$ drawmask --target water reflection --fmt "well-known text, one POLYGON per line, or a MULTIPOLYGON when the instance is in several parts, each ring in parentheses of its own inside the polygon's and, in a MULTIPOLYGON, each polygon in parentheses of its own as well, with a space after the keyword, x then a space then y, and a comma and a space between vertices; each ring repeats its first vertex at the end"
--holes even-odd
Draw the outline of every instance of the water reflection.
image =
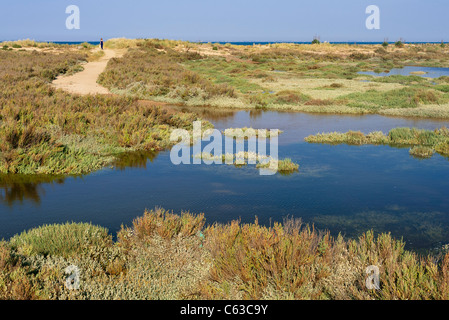
MULTIPOLYGON (((172 108, 178 111, 183 112, 194 113, 198 115, 199 117, 209 121, 215 121, 232 118, 236 115, 236 110, 222 108, 204 107, 197 107, 173 106, 172 108)), ((262 112, 261 110, 258 111, 262 112)))
POLYGON ((11 207, 16 203, 22 203, 26 200, 30 201, 36 204, 40 204, 41 198, 45 193, 45 191, 42 187, 42 183, 50 183, 63 184, 65 179, 66 178, 41 175, 0 175, 0 202, 11 207))
MULTIPOLYGON (((10 207, 11 207, 17 203, 23 204, 25 201, 29 201, 35 204, 41 204, 41 198, 45 196, 45 191, 44 184, 56 184, 63 185, 67 177, 42 175, 15 175, 9 174, 7 175, 0 175, 0 202, 10 207)), ((121 171, 125 170, 127 168, 135 168, 146 169, 147 167, 148 161, 153 162, 159 153, 156 152, 138 151, 136 152, 131 152, 120 155, 113 164, 114 168, 121 171)))
POLYGON ((263 113, 263 110, 259 109, 257 109, 249 111, 249 114, 250 118, 254 120, 262 117, 263 113))
POLYGON ((127 168, 141 168, 146 169, 149 160, 152 163, 157 156, 159 152, 139 151, 135 152, 125 153, 119 156, 115 161, 113 165, 116 169, 120 170, 124 170, 127 168))

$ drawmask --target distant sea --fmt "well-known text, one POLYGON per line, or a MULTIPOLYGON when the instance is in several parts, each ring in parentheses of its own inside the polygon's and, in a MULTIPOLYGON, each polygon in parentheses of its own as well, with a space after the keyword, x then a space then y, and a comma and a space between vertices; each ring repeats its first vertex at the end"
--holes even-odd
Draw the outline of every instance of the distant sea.
MULTIPOLYGON (((210 43, 227 44, 227 43, 235 45, 263 45, 281 43, 302 44, 308 44, 312 43, 310 41, 306 42, 300 42, 280 41, 276 41, 272 42, 201 42, 204 43, 210 43)), ((333 44, 347 44, 351 45, 358 44, 381 44, 384 42, 362 42, 364 41, 359 42, 355 41, 349 42, 333 42, 329 41, 328 43, 333 44)), ((403 43, 418 44, 439 44, 442 42, 405 42, 403 43)), ((396 42, 389 42, 390 44, 394 44, 396 42)))
MULTIPOLYGON (((312 42, 301 42, 283 41, 261 42, 254 41, 236 42, 232 42, 216 41, 218 42, 210 41, 197 41, 197 43, 204 43, 223 44, 221 45, 228 44, 249 46, 252 45, 264 45, 280 43, 303 44, 309 44, 312 42)), ((88 43, 94 45, 98 45, 101 43, 98 41, 37 41, 40 42, 49 42, 59 44, 78 45, 76 44, 88 43)), ((370 44, 374 45, 375 44, 381 44, 384 42, 367 42, 359 41, 361 42, 353 41, 349 41, 345 42, 328 42, 331 44, 344 44, 355 45, 355 44, 359 45, 370 44)), ((405 42, 403 43, 416 44, 439 44, 442 42, 405 42)), ((389 42, 390 44, 394 44, 394 42, 389 42)))

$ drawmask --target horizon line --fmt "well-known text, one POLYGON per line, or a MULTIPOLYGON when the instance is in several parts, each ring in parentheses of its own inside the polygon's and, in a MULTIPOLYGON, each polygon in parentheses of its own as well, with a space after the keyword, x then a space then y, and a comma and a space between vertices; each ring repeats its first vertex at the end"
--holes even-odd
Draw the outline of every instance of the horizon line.
MULTIPOLYGON (((254 44, 263 43, 280 43, 310 43, 314 40, 299 41, 301 40, 261 40, 257 41, 251 40, 240 40, 236 41, 224 40, 219 41, 215 40, 211 41, 205 40, 184 40, 180 39, 158 38, 146 38, 140 37, 136 38, 116 37, 112 37, 104 40, 118 39, 139 40, 149 39, 147 40, 160 40, 179 41, 195 43, 238 43, 256 43, 254 44)), ((22 39, 8 40, 0 40, 0 42, 7 42, 24 41, 28 40, 43 43, 73 43, 77 42, 81 43, 86 42, 101 42, 97 39, 93 40, 39 40, 27 38, 26 39, 22 39)), ((320 40, 321 43, 381 43, 386 42, 384 41, 364 40, 343 40, 345 41, 320 40)), ((385 41, 391 45, 399 41, 410 44, 417 43, 427 43, 431 44, 442 43, 449 43, 443 40, 439 41, 409 41, 401 39, 395 41, 385 41)))

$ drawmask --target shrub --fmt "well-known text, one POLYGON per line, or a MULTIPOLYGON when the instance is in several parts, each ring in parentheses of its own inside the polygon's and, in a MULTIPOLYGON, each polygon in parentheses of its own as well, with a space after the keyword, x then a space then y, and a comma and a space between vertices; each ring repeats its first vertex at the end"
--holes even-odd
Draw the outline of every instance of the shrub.
POLYGON ((172 239, 179 236, 188 237, 195 235, 203 228, 205 221, 204 214, 194 215, 184 211, 181 215, 176 215, 163 209, 155 209, 157 210, 146 211, 142 217, 136 218, 133 222, 133 230, 123 227, 117 236, 122 243, 128 243, 133 238, 144 240, 149 239, 157 235, 158 236, 164 239, 172 239))
POLYGON ((293 162, 290 158, 286 158, 278 161, 278 172, 282 174, 295 172, 298 171, 299 168, 299 164, 293 162))
POLYGON ((358 52, 354 53, 351 53, 349 56, 350 59, 357 60, 366 60, 372 57, 371 56, 371 55, 358 52))
POLYGON ((95 247, 103 247, 112 245, 112 238, 107 229, 86 223, 68 223, 64 224, 59 224, 47 225, 26 231, 11 238, 10 243, 13 247, 23 254, 28 255, 61 256, 67 258, 81 254, 83 250, 90 246, 95 247))
POLYGON ((237 221, 227 225, 215 225, 205 230, 206 242, 205 246, 211 253, 213 260, 213 266, 210 272, 212 281, 202 288, 203 294, 207 298, 221 298, 228 299, 236 295, 240 299, 262 299, 272 289, 288 294, 295 299, 305 299, 318 298, 321 292, 319 288, 313 288, 309 286, 310 283, 317 282, 329 274, 327 268, 318 268, 315 272, 313 271, 316 265, 331 258, 330 243, 330 237, 326 234, 320 234, 314 230, 301 227, 301 223, 292 223, 291 229, 284 229, 278 222, 271 228, 259 226, 257 221, 253 224, 240 225, 237 221))
MULTIPOLYGON (((61 73, 69 73, 77 68, 88 57, 83 53, 74 53, 70 50, 62 50, 60 54, 41 52, 0 52, 2 63, 0 74, 0 148, 0 173, 71 175, 87 173, 112 163, 115 157, 122 153, 140 150, 152 151, 165 149, 172 145, 169 138, 172 128, 185 128, 190 130, 192 122, 196 120, 197 116, 171 110, 158 106, 153 103, 140 102, 135 98, 106 95, 84 96, 72 95, 61 90, 55 90, 48 82, 61 73)), ((210 92, 231 95, 233 90, 223 85, 206 87, 210 92)), ((205 86, 210 84, 180 73, 176 75, 185 83, 198 82, 205 86)))
MULTIPOLYGON (((200 54, 191 52, 178 52, 166 47, 162 53, 153 47, 144 46, 136 49, 129 50, 125 56, 119 59, 114 59, 110 61, 105 71, 99 76, 99 83, 110 89, 112 92, 118 92, 141 99, 154 99, 154 97, 162 97, 166 99, 180 99, 187 101, 200 97, 204 100, 215 97, 224 96, 232 98, 236 96, 233 88, 225 83, 219 84, 214 83, 195 72, 185 69, 180 63, 203 58, 200 54)), ((202 104, 206 104, 203 100, 202 104)))
POLYGON ((410 155, 420 158, 431 158, 435 152, 435 151, 433 148, 425 146, 414 146, 409 150, 410 155))
POLYGON ((341 88, 345 86, 341 83, 333 83, 329 86, 332 88, 341 88))
POLYGON ((449 155, 449 130, 444 127, 440 129, 432 131, 428 130, 421 130, 413 128, 396 128, 391 130, 386 137, 382 132, 372 132, 366 135, 361 132, 356 132, 350 131, 346 133, 337 133, 319 134, 306 137, 305 140, 310 143, 320 143, 339 144, 343 143, 359 145, 366 144, 389 144, 393 146, 413 146, 409 154, 423 158, 430 158, 436 152, 445 155, 449 155))
POLYGON ((433 131, 425 130, 421 130, 413 128, 395 128, 390 131, 388 135, 391 143, 395 144, 414 145, 420 145, 431 146, 436 144, 439 140, 438 133, 433 131))
POLYGON ((311 99, 306 102, 305 101, 305 105, 322 106, 326 106, 334 104, 336 104, 336 102, 334 100, 330 99, 311 99))
POLYGON ((277 93, 276 94, 276 102, 282 104, 289 104, 298 105, 303 103, 310 99, 309 97, 299 92, 292 91, 288 90, 284 90, 277 93))
POLYGON ((380 55, 384 55, 388 53, 388 51, 387 51, 383 48, 377 48, 374 52, 380 55))
POLYGON ((447 141, 443 141, 439 143, 435 146, 435 151, 442 155, 449 156, 449 139, 445 140, 447 141))
MULTIPOLYGON (((404 87, 406 88, 397 89, 384 92, 380 92, 372 89, 362 93, 353 93, 337 98, 341 101, 348 101, 348 105, 354 107, 359 107, 372 109, 399 108, 415 108, 422 104, 431 104, 443 102, 445 98, 440 92, 433 90, 409 87, 404 87)), ((394 79, 392 80, 395 82, 398 80, 394 79)))
POLYGON ((390 234, 379 234, 369 231, 353 239, 346 239, 342 236, 332 237, 329 232, 316 230, 313 226, 304 225, 300 219, 285 219, 283 223, 276 222, 267 226, 259 225, 258 220, 248 225, 235 220, 227 224, 215 224, 204 228, 204 215, 175 215, 162 209, 156 209, 135 220, 133 229, 123 228, 118 235, 118 242, 113 245, 107 232, 102 228, 80 224, 73 224, 45 226, 14 237, 8 242, 0 241, 0 299, 92 299, 96 300, 129 299, 160 299, 176 300, 208 299, 212 300, 225 299, 239 300, 246 299, 266 300, 281 299, 389 299, 394 300, 449 299, 449 256, 444 249, 435 255, 421 256, 404 249, 406 243, 394 239, 390 234), (81 271, 81 285, 79 290, 68 290, 65 286, 66 276, 63 269, 72 264, 77 265, 81 271), (380 291, 367 290, 365 284, 366 277, 365 268, 372 265, 380 268, 380 291))

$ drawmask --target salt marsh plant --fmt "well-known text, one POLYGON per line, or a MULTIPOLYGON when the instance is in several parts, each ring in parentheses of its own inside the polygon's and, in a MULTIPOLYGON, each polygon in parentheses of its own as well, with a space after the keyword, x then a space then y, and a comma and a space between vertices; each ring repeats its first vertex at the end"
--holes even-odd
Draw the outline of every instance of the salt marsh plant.
POLYGON ((222 224, 205 225, 205 216, 186 213, 179 215, 161 209, 146 212, 142 217, 135 219, 131 227, 122 227, 115 243, 105 229, 85 224, 71 224, 46 226, 28 231, 9 240, 0 242, 0 298, 5 299, 189 299, 317 299, 364 299, 368 300, 377 299, 407 300, 414 299, 449 299, 449 254, 443 250, 432 255, 420 255, 404 249, 405 242, 393 238, 390 234, 378 234, 368 231, 352 239, 347 239, 342 236, 333 237, 329 233, 304 224, 299 219, 286 219, 281 223, 265 226, 258 223, 243 224, 238 221, 222 224), (380 276, 380 290, 368 290, 365 285, 367 266, 379 266, 380 276), (70 265, 76 265, 80 272, 80 285, 78 290, 69 290, 65 284, 67 275, 63 271, 70 265))
MULTIPOLYGON (((277 172, 284 175, 290 174, 298 171, 300 165, 294 162, 289 158, 278 160, 277 161, 277 172)), ((267 163, 258 163, 256 167, 259 168, 264 168, 269 169, 272 167, 272 163, 270 163, 274 160, 270 159, 267 163)))
POLYGON ((444 156, 449 156, 449 131, 445 126, 440 129, 433 130, 425 130, 413 128, 397 128, 393 129, 386 135, 381 132, 373 132, 366 135, 359 131, 358 132, 350 131, 346 133, 340 133, 336 132, 330 133, 322 133, 306 137, 305 141, 312 143, 341 144, 363 145, 363 144, 386 145, 401 147, 401 146, 412 147, 409 154, 424 158, 430 158, 436 152, 444 156))
POLYGON ((113 92, 121 93, 127 95, 137 97, 141 99, 154 99, 167 101, 175 103, 184 102, 194 98, 203 100, 202 105, 207 99, 218 96, 234 97, 234 89, 226 84, 215 84, 197 74, 182 67, 181 63, 191 60, 202 59, 201 55, 188 52, 179 52, 165 46, 162 52, 155 48, 152 42, 145 42, 140 46, 133 49, 129 49, 128 53, 122 58, 115 59, 110 62, 105 72, 100 75, 99 82, 113 92))
POLYGON ((256 129, 244 127, 245 128, 229 128, 223 131, 224 135, 228 137, 233 137, 237 139, 248 139, 256 137, 264 138, 268 138, 272 137, 277 136, 283 132, 279 130, 257 129, 256 129))
POLYGON ((433 148, 425 146, 414 146, 409 150, 410 155, 414 156, 418 158, 430 158, 434 155, 435 151, 433 148))
POLYGON ((256 164, 260 161, 267 161, 271 157, 252 152, 247 152, 243 151, 234 154, 232 153, 227 153, 219 155, 215 155, 211 153, 205 152, 195 155, 195 158, 204 160, 205 161, 213 161, 216 163, 220 164, 224 163, 230 165, 247 165, 248 162, 256 164))
POLYGON ((0 70, 0 151, 0 173, 31 174, 74 175, 87 173, 101 168, 108 164, 112 164, 117 156, 123 153, 139 150, 154 151, 165 149, 172 145, 169 139, 171 131, 175 128, 191 129, 191 123, 198 118, 194 115, 170 110, 150 103, 140 102, 134 98, 120 97, 108 95, 85 96, 73 95, 53 88, 50 82, 60 75, 75 69, 89 57, 86 53, 59 48, 59 54, 33 51, 12 51, 0 52, 2 63, 0 70))
POLYGON ((66 258, 81 254, 86 246, 108 246, 112 245, 112 239, 107 229, 86 223, 68 223, 62 224, 45 225, 22 233, 11 238, 9 242, 14 249, 25 255, 29 255, 58 256, 66 258))
POLYGON ((431 85, 427 79, 416 76, 371 77, 358 74, 359 71, 375 70, 381 72, 403 67, 408 63, 425 66, 449 66, 446 49, 436 45, 423 50, 419 45, 407 44, 399 50, 387 51, 379 45, 367 45, 359 46, 322 44, 318 46, 287 44, 275 44, 264 46, 241 46, 235 45, 217 46, 217 50, 211 50, 211 44, 202 44, 161 40, 139 39, 122 45, 130 50, 124 57, 110 62, 105 73, 100 78, 100 82, 115 93, 152 100, 196 106, 230 107, 237 108, 294 110, 307 112, 360 114, 369 113, 441 118, 449 117, 446 106, 449 102, 449 96, 431 85), (325 84, 306 92, 302 89, 304 80, 326 80, 325 84), (361 85, 358 80, 369 78, 372 83, 361 85), (344 87, 335 80, 346 80, 344 87), (383 82, 383 87, 374 85, 383 82))
POLYGON ((395 46, 398 48, 403 48, 404 47, 404 43, 403 42, 399 40, 400 41, 396 41, 395 44, 395 46))
POLYGON ((195 157, 204 161, 212 161, 217 164, 221 164, 224 163, 228 165, 243 166, 250 164, 255 164, 256 168, 272 170, 281 174, 288 174, 293 173, 298 171, 299 165, 291 160, 290 158, 282 159, 275 159, 269 156, 256 153, 252 152, 239 152, 234 154, 228 153, 220 155, 214 155, 207 152, 203 152, 203 153, 195 155, 195 157))
POLYGON ((356 107, 377 110, 375 109, 394 108, 415 108, 422 104, 438 104, 447 102, 448 98, 449 97, 433 89, 409 88, 403 88, 401 89, 393 90, 385 92, 380 92, 375 90, 371 90, 361 93, 353 93, 339 98, 339 99, 348 101, 348 105, 352 107, 356 107))
POLYGON ((359 131, 350 131, 346 133, 333 132, 331 133, 321 133, 314 135, 309 136, 305 138, 305 141, 312 143, 340 144, 344 143, 353 145, 374 144, 384 144, 388 143, 388 139, 383 133, 379 131, 370 133, 366 135, 359 131))

